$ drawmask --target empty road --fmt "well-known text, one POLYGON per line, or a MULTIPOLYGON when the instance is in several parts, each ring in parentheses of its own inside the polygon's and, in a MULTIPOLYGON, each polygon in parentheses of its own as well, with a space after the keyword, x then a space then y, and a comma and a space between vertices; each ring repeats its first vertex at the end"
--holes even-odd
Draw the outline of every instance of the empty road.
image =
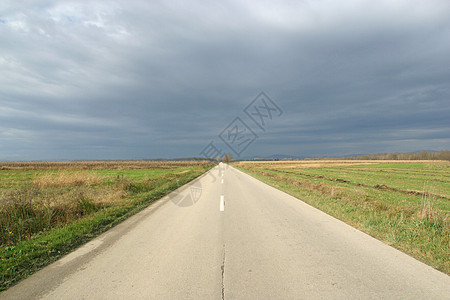
POLYGON ((1 294, 0 299, 28 299, 32 298, 55 299, 450 299, 450 281, 449 277, 322 212, 225 164, 216 167, 197 180, 155 203, 143 211, 1 294))

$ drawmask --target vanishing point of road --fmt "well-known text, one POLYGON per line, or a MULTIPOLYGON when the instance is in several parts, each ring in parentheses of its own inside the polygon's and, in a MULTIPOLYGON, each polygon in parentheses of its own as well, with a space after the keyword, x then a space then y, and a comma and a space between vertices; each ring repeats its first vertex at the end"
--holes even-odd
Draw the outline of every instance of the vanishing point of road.
POLYGON ((156 202, 151 206, 1 294, 0 299, 265 299, 450 299, 450 277, 379 241, 281 191, 277 190, 230 166, 221 163, 198 179, 156 202))

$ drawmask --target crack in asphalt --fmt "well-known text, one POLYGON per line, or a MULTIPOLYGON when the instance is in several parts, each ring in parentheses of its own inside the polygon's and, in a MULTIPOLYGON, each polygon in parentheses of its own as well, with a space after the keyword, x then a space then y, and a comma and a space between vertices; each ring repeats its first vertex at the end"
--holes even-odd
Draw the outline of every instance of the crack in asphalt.
POLYGON ((221 267, 222 273, 222 293, 221 291, 222 300, 224 300, 225 299, 224 294, 224 279, 225 263, 225 245, 223 245, 223 258, 221 267))

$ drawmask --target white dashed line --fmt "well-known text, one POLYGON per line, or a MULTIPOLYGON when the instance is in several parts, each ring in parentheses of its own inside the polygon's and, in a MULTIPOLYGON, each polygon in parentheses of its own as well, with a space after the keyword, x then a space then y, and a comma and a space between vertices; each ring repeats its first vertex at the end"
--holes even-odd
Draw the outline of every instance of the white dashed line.
POLYGON ((224 195, 221 195, 220 198, 220 211, 224 211, 224 195))

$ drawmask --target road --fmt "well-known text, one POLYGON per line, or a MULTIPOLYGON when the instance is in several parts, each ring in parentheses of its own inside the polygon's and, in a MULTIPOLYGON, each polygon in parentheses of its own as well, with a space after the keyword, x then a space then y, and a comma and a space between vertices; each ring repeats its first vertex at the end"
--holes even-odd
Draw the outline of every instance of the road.
POLYGON ((155 203, 143 211, 1 294, 1 299, 197 299, 450 299, 450 277, 402 253, 324 213, 223 163, 194 182, 155 203))

